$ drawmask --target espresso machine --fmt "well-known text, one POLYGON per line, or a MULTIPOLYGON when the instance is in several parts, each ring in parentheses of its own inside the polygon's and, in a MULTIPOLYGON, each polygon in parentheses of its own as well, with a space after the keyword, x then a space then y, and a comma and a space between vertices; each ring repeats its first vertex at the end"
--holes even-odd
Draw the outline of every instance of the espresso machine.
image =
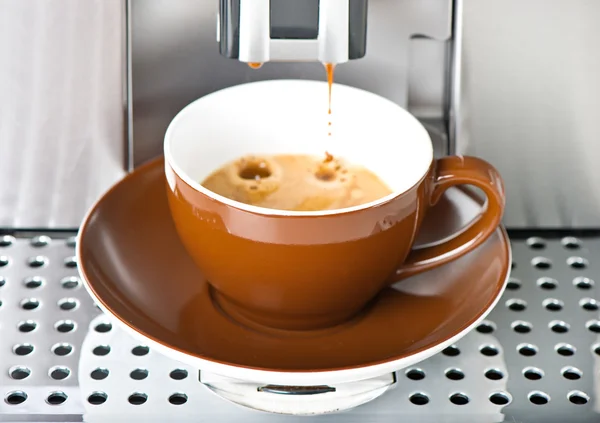
MULTIPOLYGON (((600 251, 600 169, 595 162, 599 156, 600 72, 600 1, 589 0, 175 0, 0 0, 0 334, 0 395, 0 421, 99 421, 109 417, 226 421, 236 418, 259 422, 266 416, 238 408, 206 392, 199 372, 149 350, 106 323, 78 280, 73 248, 80 221, 98 197, 129 172, 161 154, 166 127, 178 111, 197 98, 226 87, 252 81, 275 79, 326 79, 323 63, 335 64, 335 82, 371 91, 404 107, 424 124, 432 139, 436 156, 463 154, 479 156, 496 166, 505 179, 507 202, 504 224, 512 239, 513 271, 503 298, 484 325, 448 351, 395 374, 394 388, 377 400, 338 416, 314 417, 344 421, 396 421, 400 418, 463 421, 594 421, 598 419, 600 324, 594 279, 600 281, 600 269, 594 261, 600 251), (560 339, 548 332, 549 327, 561 327, 560 339), (492 344, 497 351, 493 357, 481 353, 492 344), (71 326, 73 331, 65 334, 56 328, 71 326), (410 402, 417 394, 428 401, 410 402)), ((267 416, 282 422, 285 416, 267 416)))

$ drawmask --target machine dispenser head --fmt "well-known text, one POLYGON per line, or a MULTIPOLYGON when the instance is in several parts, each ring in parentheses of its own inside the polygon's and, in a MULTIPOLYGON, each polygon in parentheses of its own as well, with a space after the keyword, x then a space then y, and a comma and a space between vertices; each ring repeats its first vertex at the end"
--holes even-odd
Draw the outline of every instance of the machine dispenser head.
POLYGON ((217 36, 222 56, 257 65, 270 61, 318 61, 324 63, 336 64, 363 57, 366 52, 367 0, 220 0, 217 36))

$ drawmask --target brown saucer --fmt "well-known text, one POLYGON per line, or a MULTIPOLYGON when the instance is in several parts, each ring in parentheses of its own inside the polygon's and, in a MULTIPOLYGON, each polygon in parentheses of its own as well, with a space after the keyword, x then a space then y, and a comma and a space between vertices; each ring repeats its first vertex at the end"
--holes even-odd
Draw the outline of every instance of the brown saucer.
MULTIPOLYGON (((237 323, 216 307, 207 284, 178 239, 169 212, 165 187, 164 162, 161 158, 144 165, 118 183, 91 209, 80 230, 78 246, 79 269, 87 288, 103 310, 110 314, 132 333, 165 352, 171 351, 177 359, 196 363, 199 367, 208 364, 274 372, 334 372, 393 362, 400 368, 427 357, 465 334, 488 313, 500 297, 509 272, 510 250, 508 238, 501 227, 482 246, 452 263, 421 275, 410 278, 382 292, 371 307, 353 321, 332 329, 310 332, 267 331, 237 323)), ((451 189, 426 218, 420 244, 439 241, 470 220, 480 208, 475 198, 458 189, 451 189)))

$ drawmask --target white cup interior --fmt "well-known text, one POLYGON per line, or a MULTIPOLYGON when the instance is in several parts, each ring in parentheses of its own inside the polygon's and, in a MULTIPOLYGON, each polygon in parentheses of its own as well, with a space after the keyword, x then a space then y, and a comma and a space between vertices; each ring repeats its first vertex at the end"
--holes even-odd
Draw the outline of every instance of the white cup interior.
POLYGON ((189 104, 173 119, 166 132, 164 150, 166 162, 186 183, 210 196, 237 207, 265 214, 298 215, 329 214, 369 207, 405 192, 417 183, 426 173, 433 159, 432 143, 426 130, 411 114, 393 102, 369 92, 340 84, 333 84, 331 104, 332 114, 328 115, 328 87, 326 82, 303 80, 270 80, 239 85, 224 89, 205 96, 189 104), (275 210, 248 205, 224 198, 202 187, 199 183, 224 164, 250 154, 262 155, 283 154, 310 154, 324 157, 326 151, 372 171, 395 192, 391 195, 374 202, 341 210, 310 212, 275 210))

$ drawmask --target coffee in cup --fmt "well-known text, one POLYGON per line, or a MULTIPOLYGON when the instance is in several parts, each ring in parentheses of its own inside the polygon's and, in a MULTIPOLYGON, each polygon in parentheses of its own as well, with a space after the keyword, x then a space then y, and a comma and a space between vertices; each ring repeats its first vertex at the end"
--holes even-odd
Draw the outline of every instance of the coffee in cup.
POLYGON ((325 328, 341 324, 358 315, 383 288, 410 276, 442 265, 462 256, 480 245, 497 229, 503 214, 505 198, 501 177, 491 164, 475 157, 453 156, 434 159, 430 136, 418 120, 398 105, 373 93, 338 84, 332 86, 332 116, 327 113, 328 85, 324 82, 301 80, 274 80, 237 85, 202 97, 184 108, 169 125, 164 142, 167 195, 174 224, 182 243, 210 284, 214 300, 224 312, 236 320, 271 329, 301 331, 325 328), (355 204, 339 202, 302 209, 296 200, 276 205, 267 203, 268 196, 256 198, 220 194, 202 185, 215 173, 244 158, 268 161, 266 167, 275 173, 285 158, 322 158, 325 150, 348 166, 359 166, 375 175, 388 190, 355 204), (412 249, 427 210, 451 187, 456 185, 474 185, 486 195, 487 200, 480 213, 472 222, 452 236, 437 243, 412 249), (335 129, 329 137, 327 131, 330 116, 335 129))
POLYGON ((368 169, 326 153, 323 157, 303 154, 258 155, 245 156, 226 164, 209 175, 200 185, 211 191, 229 199, 251 205, 273 209, 303 211, 332 210, 361 205, 384 197, 393 191, 376 175, 368 169))

